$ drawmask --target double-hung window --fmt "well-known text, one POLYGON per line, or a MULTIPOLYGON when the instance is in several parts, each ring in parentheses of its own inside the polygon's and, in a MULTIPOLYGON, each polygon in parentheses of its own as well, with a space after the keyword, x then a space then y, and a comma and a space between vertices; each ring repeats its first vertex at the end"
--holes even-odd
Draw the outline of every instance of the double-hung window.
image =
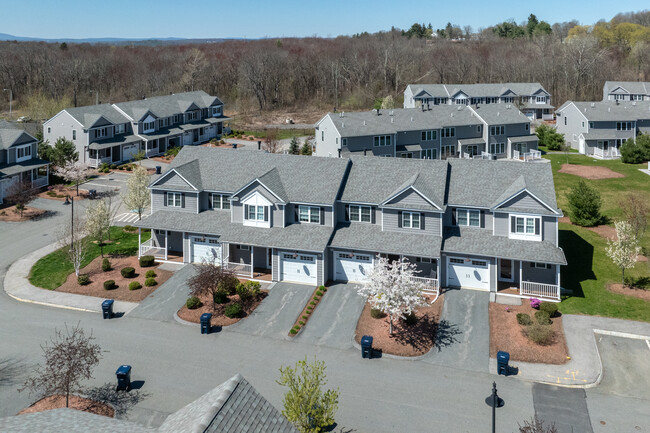
POLYGON ((424 141, 428 141, 435 140, 437 135, 437 131, 433 130, 427 130, 421 132, 421 140, 424 141))
POLYGON ((490 153, 493 154, 501 154, 505 153, 505 143, 490 143, 490 153))
POLYGON ((383 136, 374 136, 373 141, 373 143, 375 147, 382 146, 390 146, 391 144, 391 137, 390 135, 387 135, 383 136))
POLYGON ((167 206, 170 207, 182 207, 182 193, 168 192, 166 194, 167 206))
POLYGON ((511 225, 510 230, 511 238, 526 239, 535 239, 540 240, 541 236, 540 231, 540 224, 541 222, 539 217, 520 215, 511 215, 511 225))
POLYGON ((634 129, 632 127, 633 123, 631 122, 617 122, 616 125, 616 129, 625 131, 634 129))
POLYGON ((230 203, 229 199, 227 195, 219 194, 212 194, 211 197, 211 204, 213 209, 221 209, 226 210, 230 209, 230 203))
POLYGON ((490 129, 490 135, 494 136, 497 135, 504 135, 505 133, 505 127, 504 125, 501 125, 497 126, 491 126, 490 129))
POLYGON ((356 222, 371 222, 371 210, 370 206, 349 205, 349 220, 356 222))
POLYGON ((302 223, 311 223, 320 224, 320 207, 306 206, 301 205, 299 208, 299 221, 302 223))
POLYGON ((155 129, 155 121, 151 121, 153 122, 144 122, 143 125, 143 131, 150 131, 155 129))
POLYGON ((643 101, 644 99, 644 95, 640 94, 635 94, 631 95, 631 100, 636 101, 643 101))
POLYGON ((536 96, 536 103, 541 104, 547 103, 546 102, 546 96, 536 96))
POLYGON ((456 222, 458 226, 463 226, 480 227, 480 210, 472 209, 456 209, 456 222))
POLYGON ((18 147, 16 149, 16 161, 18 162, 32 158, 31 157, 31 149, 32 151, 31 145, 26 145, 28 146, 24 146, 18 147))
POLYGON ((420 229, 420 213, 412 212, 402 212, 402 228, 420 229))
POLYGON ((264 206, 248 205, 248 210, 247 214, 246 219, 254 221, 264 221, 265 219, 265 213, 264 206))
POLYGON ((441 136, 444 137, 454 137, 455 135, 455 128, 451 127, 453 128, 442 128, 441 132, 441 136))

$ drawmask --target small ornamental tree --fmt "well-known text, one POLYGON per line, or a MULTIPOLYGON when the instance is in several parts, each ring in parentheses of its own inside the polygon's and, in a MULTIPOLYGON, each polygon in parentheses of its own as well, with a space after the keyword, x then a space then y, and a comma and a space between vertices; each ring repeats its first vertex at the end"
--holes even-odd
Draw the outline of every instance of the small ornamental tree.
POLYGON ((212 299, 213 310, 216 310, 216 305, 215 296, 219 291, 221 284, 233 278, 233 273, 229 270, 212 262, 204 262, 195 266, 196 270, 194 275, 188 280, 189 294, 191 296, 199 297, 209 295, 212 299))
POLYGON ((415 265, 404 258, 391 262, 385 257, 378 256, 376 264, 368 274, 366 281, 359 286, 358 293, 367 298, 372 307, 383 312, 389 316, 389 334, 393 334, 393 317, 404 318, 413 312, 416 307, 426 305, 426 301, 422 292, 423 286, 413 281, 417 271, 415 265))
POLYGON ((149 176, 145 168, 141 166, 135 168, 132 177, 131 175, 127 181, 127 190, 126 195, 122 197, 124 204, 128 209, 137 211, 140 220, 143 212, 150 203, 150 193, 148 189, 149 181, 149 176))
POLYGON ((79 184, 83 182, 86 178, 86 168, 84 164, 79 162, 73 161, 67 161, 61 166, 56 167, 55 174, 68 182, 73 182, 76 187, 76 195, 79 196, 79 184))
POLYGON ((108 239, 110 231, 111 216, 111 210, 106 200, 98 200, 87 208, 86 213, 86 229, 88 236, 96 240, 100 248, 101 257, 104 257, 103 252, 104 240, 108 239))
POLYGON ((41 347, 45 358, 43 366, 37 366, 33 376, 29 377, 19 391, 27 389, 31 393, 36 393, 42 396, 57 394, 65 395, 66 401, 66 407, 69 407, 69 395, 82 390, 81 382, 92 378, 92 371, 99 362, 101 355, 100 346, 93 342, 94 338, 91 332, 88 336, 78 324, 70 329, 66 326, 65 332, 55 329, 55 334, 48 343, 41 347))
POLYGON ((89 252, 89 246, 87 241, 84 237, 86 232, 85 225, 85 220, 77 216, 73 220, 71 225, 67 224, 62 225, 58 237, 58 241, 60 246, 64 251, 68 260, 72 263, 76 275, 78 278, 83 263, 88 256, 89 252))
POLYGON ((617 221, 615 224, 617 239, 613 240, 608 240, 608 245, 606 249, 606 254, 622 272, 622 284, 624 284, 625 277, 624 276, 625 270, 635 266, 640 249, 632 225, 626 221, 617 221))
POLYGON ((268 130, 266 136, 264 140, 264 150, 270 153, 279 153, 281 150, 280 143, 278 139, 279 134, 279 130, 275 128, 268 130))
POLYGON ((297 138, 293 136, 290 142, 289 149, 289 153, 295 155, 299 155, 300 153, 300 149, 299 144, 297 138))
POLYGON ((306 359, 297 362, 294 368, 289 366, 280 368, 280 380, 276 383, 289 388, 284 398, 282 414, 303 433, 314 432, 319 432, 335 423, 334 417, 338 407, 339 391, 330 389, 323 391, 322 387, 326 385, 325 365, 323 361, 314 360, 314 362, 308 364, 306 359))
POLYGON ((636 240, 640 242, 644 235, 647 227, 650 210, 648 203, 643 199, 638 197, 638 195, 632 193, 627 195, 623 201, 621 201, 619 205, 623 212, 625 219, 633 228, 636 240))
POLYGON ((588 227, 594 226, 600 223, 602 219, 600 211, 602 201, 599 193, 595 188, 591 187, 583 180, 579 180, 576 186, 571 190, 567 196, 569 205, 571 223, 581 226, 588 227))
POLYGON ((309 142, 309 140, 310 139, 306 138, 305 139, 302 146, 300 150, 300 153, 303 155, 312 155, 312 148, 309 142))

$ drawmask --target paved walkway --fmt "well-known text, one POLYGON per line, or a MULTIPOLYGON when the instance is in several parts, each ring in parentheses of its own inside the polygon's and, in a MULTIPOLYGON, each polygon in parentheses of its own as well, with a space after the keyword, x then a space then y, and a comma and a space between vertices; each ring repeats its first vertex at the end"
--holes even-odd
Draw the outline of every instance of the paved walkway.
POLYGON ((153 320, 168 321, 174 321, 174 315, 183 304, 187 301, 188 295, 187 281, 192 275, 194 268, 192 265, 172 264, 163 264, 164 269, 170 270, 175 272, 168 280, 143 300, 131 311, 130 316, 135 317, 153 320))
POLYGON ((356 285, 352 284, 335 284, 329 288, 307 323, 303 331, 295 338, 299 341, 316 345, 344 349, 353 347, 353 339, 355 334, 357 322, 365 304, 365 300, 357 294, 356 285))
POLYGON ((249 317, 225 328, 224 330, 251 335, 269 337, 275 339, 289 339, 288 335, 289 331, 315 290, 314 286, 280 282, 270 286, 269 294, 249 317))
MULTIPOLYGON (((8 295, 17 300, 49 306, 90 312, 101 313, 101 298, 48 290, 33 286, 28 279, 29 273, 33 265, 42 257, 57 249, 57 244, 51 244, 24 256, 10 266, 4 279, 4 288, 8 295)), ((114 306, 114 312, 130 313, 138 304, 133 302, 115 301, 114 306)))
POLYGON ((423 361, 468 370, 487 372, 489 364, 489 319, 488 315, 489 293, 485 291, 451 289, 444 293, 444 304, 438 329, 436 346, 423 361))

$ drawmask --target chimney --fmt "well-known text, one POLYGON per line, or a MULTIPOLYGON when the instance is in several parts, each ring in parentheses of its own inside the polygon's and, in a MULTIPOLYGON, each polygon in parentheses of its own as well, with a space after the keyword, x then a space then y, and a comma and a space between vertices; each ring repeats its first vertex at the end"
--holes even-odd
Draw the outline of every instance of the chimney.
POLYGON ((412 116, 411 117, 411 122, 413 122, 413 120, 414 120, 412 116))
POLYGON ((366 122, 364 119, 363 124, 363 126, 366 126, 366 122))

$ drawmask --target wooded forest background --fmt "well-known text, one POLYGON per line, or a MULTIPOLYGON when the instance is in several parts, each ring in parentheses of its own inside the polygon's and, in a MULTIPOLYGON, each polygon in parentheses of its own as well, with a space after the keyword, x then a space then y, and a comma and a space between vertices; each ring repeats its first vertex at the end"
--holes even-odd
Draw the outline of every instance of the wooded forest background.
MULTIPOLYGON (((605 80, 648 80, 650 76, 650 11, 618 15, 608 22, 600 22, 592 26, 579 26, 576 21, 548 25, 531 15, 527 23, 506 22, 477 32, 450 24, 433 36, 431 26, 416 24, 408 31, 394 29, 384 32, 332 38, 293 38, 227 41, 218 43, 163 45, 58 44, 41 42, 0 42, 0 86, 13 91, 14 110, 35 119, 47 119, 64 107, 94 104, 97 97, 100 102, 115 102, 199 89, 220 97, 226 104, 226 112, 244 115, 274 111, 323 111, 370 109, 378 99, 391 95, 399 108, 405 86, 410 83, 540 82, 552 95, 554 105, 559 106, 566 100, 600 100, 605 80)), ((8 98, 1 98, 0 109, 8 110, 8 98)))

